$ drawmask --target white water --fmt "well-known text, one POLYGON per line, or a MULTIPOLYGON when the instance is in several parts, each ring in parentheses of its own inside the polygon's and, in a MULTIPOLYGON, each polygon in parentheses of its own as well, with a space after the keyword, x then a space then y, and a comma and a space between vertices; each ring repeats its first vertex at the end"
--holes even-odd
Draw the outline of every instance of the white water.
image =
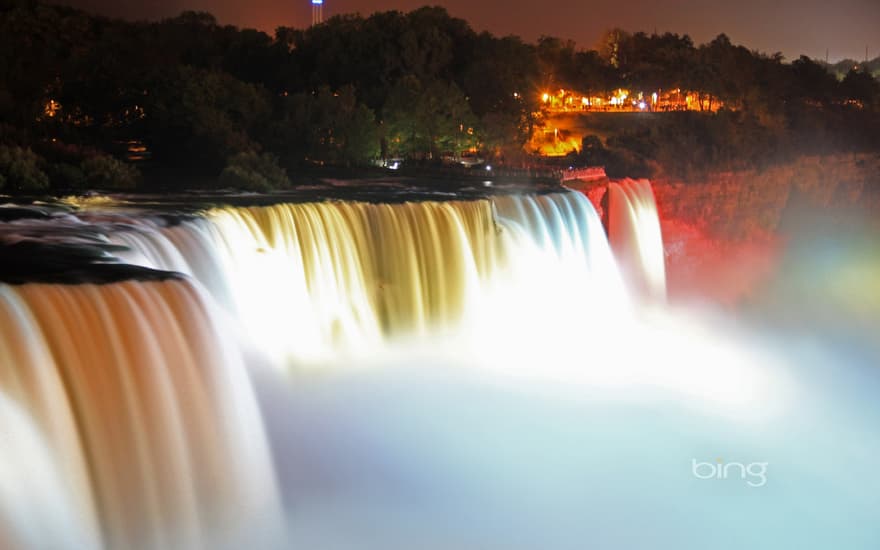
POLYGON ((498 198, 489 201, 387 205, 337 203, 218 209, 173 228, 111 212, 87 212, 67 224, 114 224, 107 240, 131 247, 122 256, 132 263, 186 273, 192 280, 72 289, 55 285, 1 286, 0 423, 14 427, 10 457, 29 457, 35 475, 2 475, 25 470, 21 460, 0 455, 0 533, 22 548, 51 546, 60 532, 70 534, 61 547, 203 547, 279 546, 321 549, 744 548, 878 548, 880 491, 875 474, 878 374, 867 361, 842 361, 838 347, 794 336, 762 338, 726 320, 661 304, 662 251, 656 216, 644 189, 620 188, 612 208, 637 246, 616 251, 635 288, 627 288, 594 210, 581 194, 498 198), (133 407, 119 392, 71 392, 58 377, 73 367, 82 381, 149 374, 135 385, 144 404, 133 407), (768 464, 765 485, 753 487, 744 479, 697 479, 691 461, 719 461, 768 464), (114 518, 94 503, 108 500, 148 507, 162 501, 173 513, 114 518), (254 525, 271 525, 279 492, 284 500, 288 541, 270 534, 256 538, 254 525), (66 411, 79 407, 108 411, 90 429, 66 411), (167 477, 150 469, 157 459, 180 467, 167 477), (73 433, 92 433, 97 442, 80 446, 73 433), (148 437, 137 458, 124 451, 148 437), (79 321, 99 303, 97 322, 79 321), (146 483, 117 485, 127 475, 146 483), (246 376, 239 341, 252 368, 246 376), (44 364, 41 370, 22 370, 22 364, 44 364), (109 435, 127 434, 117 445, 109 435), (26 488, 29 500, 15 500, 26 488))
POLYGON ((626 275, 629 287, 646 299, 662 301, 666 299, 666 284, 664 251, 659 219, 651 185, 647 180, 625 180, 610 183, 608 187, 609 199, 609 240, 626 275))
POLYGON ((236 343, 220 333, 203 296, 185 281, 145 283, 129 282, 106 285, 0 285, 0 393, 3 421, 10 429, 1 433, 4 452, 0 461, 0 521, 0 540, 9 539, 6 548, 199 548, 236 547, 239 542, 280 529, 280 502, 264 430, 249 377, 236 343))
MULTIPOLYGON (((486 327, 496 319, 485 319, 506 301, 527 302, 544 293, 570 287, 571 308, 602 309, 612 316, 629 306, 620 276, 595 210, 585 197, 574 192, 554 195, 501 197, 488 201, 378 205, 340 202, 214 209, 203 219, 162 230, 148 225, 113 235, 111 240, 132 248, 122 256, 129 263, 192 275, 238 320, 251 341, 277 364, 305 364, 331 360, 342 355, 365 356, 395 339, 417 337, 459 328, 465 319, 474 327, 486 327)), ((558 297, 547 295, 539 299, 548 305, 543 314, 552 321, 558 297)))

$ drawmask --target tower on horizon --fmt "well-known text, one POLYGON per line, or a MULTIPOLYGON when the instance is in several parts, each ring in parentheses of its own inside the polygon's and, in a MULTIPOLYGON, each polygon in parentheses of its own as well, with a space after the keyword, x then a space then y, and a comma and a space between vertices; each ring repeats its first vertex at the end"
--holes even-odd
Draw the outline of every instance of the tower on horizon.
POLYGON ((323 22, 323 0, 311 0, 312 10, 312 25, 316 25, 323 22))

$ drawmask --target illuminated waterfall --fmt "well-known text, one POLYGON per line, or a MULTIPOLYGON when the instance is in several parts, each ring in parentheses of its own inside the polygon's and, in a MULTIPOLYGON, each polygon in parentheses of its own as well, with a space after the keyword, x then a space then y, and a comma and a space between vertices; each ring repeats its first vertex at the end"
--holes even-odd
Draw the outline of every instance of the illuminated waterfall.
POLYGON ((57 544, 69 537, 83 547, 96 547, 99 538, 95 504, 93 500, 84 451, 80 444, 73 410, 66 396, 62 374, 57 368, 48 344, 25 302, 13 288, 0 285, 0 420, 4 451, 0 466, 0 544, 4 549, 36 546, 36 542, 50 540, 57 544), (25 520, 3 522, 4 516, 16 511, 36 517, 50 517, 47 522, 25 538, 13 533, 17 526, 28 526, 25 520), (24 476, 12 467, 25 469, 31 475, 24 476), (58 517, 59 510, 73 517, 58 517), (51 485, 29 487, 30 483, 51 485), (76 535, 80 528, 87 532, 76 535))
POLYGON ((204 287, 236 326, 236 337, 280 367, 318 365, 345 356, 356 359, 400 339, 425 339, 455 331, 477 337, 502 337, 528 328, 545 331, 586 330, 626 311, 630 304, 602 226, 592 205, 581 193, 563 192, 541 195, 500 195, 484 200, 381 204, 336 201, 266 206, 218 208, 168 224, 153 216, 122 213, 104 205, 79 212, 76 218, 23 224, 41 239, 70 237, 120 245, 111 252, 126 263, 189 275, 204 287), (63 237, 47 236, 45 225, 56 227, 63 221, 63 237), (583 316, 581 311, 602 312, 583 316))
MULTIPOLYGON (((318 203, 216 208, 168 223, 155 216, 117 211, 110 205, 0 227, 0 242, 26 240, 94 247, 104 252, 100 260, 169 271, 158 280, 86 284, 0 284, 0 433, 13 435, 0 460, 0 546, 13 549, 52 546, 79 548, 240 548, 240 541, 280 541, 280 500, 261 416, 243 356, 255 355, 281 368, 369 357, 373 350, 450 335, 474 358, 484 354, 502 366, 509 339, 576 339, 626 313, 631 304, 600 221, 590 202, 581 193, 561 192, 547 195, 499 196, 481 200, 384 204, 332 201, 318 203)), ((640 194, 624 186, 613 189, 641 208, 620 209, 635 239, 652 230, 649 205, 640 203, 640 194)), ((663 243, 639 240, 650 263, 663 243)), ((539 365, 546 359, 546 346, 536 346, 537 356, 517 359, 539 365)))
MULTIPOLYGON (((215 548, 250 530, 255 534, 276 524, 279 503, 266 442, 252 388, 235 342, 221 334, 203 297, 189 283, 174 280, 163 282, 128 282, 104 285, 61 285, 31 284, 15 287, 0 285, 0 391, 12 404, 3 403, 3 422, 11 416, 20 433, 31 434, 22 443, 35 468, 56 468, 58 497, 70 495, 68 514, 76 514, 85 541, 97 541, 109 548, 215 548)), ((35 469, 34 476, 18 480, 22 491, 35 499, 44 494, 38 484, 49 481, 35 469)), ((15 499, 7 500, 5 493, 9 456, 0 457, 0 517, 3 521, 2 505, 19 506, 15 499)), ((67 539, 65 547, 82 547, 67 539)))
POLYGON ((35 548, 72 548, 99 549, 99 538, 90 517, 89 502, 82 502, 81 495, 73 492, 68 475, 71 469, 52 448, 31 417, 15 401, 0 392, 0 432, 3 453, 0 459, 0 547, 11 550, 35 548))
MULTIPOLYGON (((229 207, 210 210, 204 218, 165 228, 146 226, 113 236, 114 242, 130 247, 126 261, 158 269, 182 272, 196 277, 240 323, 252 343, 275 360, 294 359, 309 361, 326 359, 338 353, 361 354, 395 337, 424 336, 456 327, 462 319, 485 318, 487 295, 499 299, 496 286, 515 277, 520 288, 527 276, 535 290, 545 287, 580 289, 568 297, 588 294, 608 305, 609 296, 615 296, 615 307, 623 307, 623 289, 598 217, 588 200, 576 192, 536 196, 500 196, 488 200, 381 204, 358 202, 329 202, 242 208, 229 207)), ((587 300, 583 305, 595 309, 599 304, 587 300)), ((523 301, 523 297, 507 296, 508 300, 523 301)))
POLYGON ((664 252, 659 220, 653 191, 648 180, 624 180, 610 183, 608 188, 609 200, 609 239, 631 288, 645 297, 657 300, 664 300, 666 296, 666 277, 664 252))
MULTIPOLYGON (((771 290, 802 288, 777 305, 785 323, 748 326, 748 310, 734 322, 677 304, 665 305, 663 250, 656 208, 648 183, 625 181, 609 185, 610 241, 587 197, 575 192, 392 204, 346 201, 207 209, 186 214, 99 199, 73 209, 35 205, 36 215, 0 222, 0 372, 0 549, 363 549, 441 548, 778 548, 781 540, 793 547, 877 548, 875 458, 879 452, 875 321, 850 334, 841 310, 814 327, 808 323, 823 312, 797 305, 813 288, 782 279, 771 290), (708 477, 700 472, 723 465, 762 465, 760 475, 708 477), (789 322, 804 317, 805 331, 789 322)), ((840 255, 820 255, 824 267, 838 268, 820 293, 834 295, 844 281, 866 281, 862 255, 838 264, 840 255)), ((809 278, 817 272, 796 262, 797 277, 809 278)), ((814 261, 816 247, 801 252, 814 261)))

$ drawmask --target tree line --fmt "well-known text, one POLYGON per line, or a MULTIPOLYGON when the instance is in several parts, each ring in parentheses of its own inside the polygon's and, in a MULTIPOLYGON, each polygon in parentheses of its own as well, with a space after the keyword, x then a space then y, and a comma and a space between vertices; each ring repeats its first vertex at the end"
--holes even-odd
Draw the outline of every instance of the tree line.
POLYGON ((363 166, 383 157, 433 162, 471 150, 501 162, 520 162, 531 134, 542 122, 540 92, 564 87, 589 92, 621 88, 651 90, 677 88, 702 91, 720 99, 729 108, 718 115, 671 117, 650 126, 607 135, 571 161, 605 161, 624 170, 652 169, 697 145, 725 149, 697 155, 707 167, 750 158, 759 144, 773 151, 796 147, 810 135, 838 149, 876 147, 880 84, 867 70, 852 69, 839 79, 820 63, 804 57, 787 64, 780 56, 751 51, 722 36, 698 46, 687 35, 608 32, 594 49, 580 49, 572 42, 546 36, 531 44, 516 37, 477 32, 439 7, 336 17, 308 29, 280 27, 273 34, 219 24, 211 14, 191 12, 157 22, 129 22, 30 0, 0 0, 0 192, 33 191, 101 186, 137 187, 147 175, 148 183, 168 185, 208 181, 236 187, 267 189, 289 184, 287 173, 317 166, 363 166))

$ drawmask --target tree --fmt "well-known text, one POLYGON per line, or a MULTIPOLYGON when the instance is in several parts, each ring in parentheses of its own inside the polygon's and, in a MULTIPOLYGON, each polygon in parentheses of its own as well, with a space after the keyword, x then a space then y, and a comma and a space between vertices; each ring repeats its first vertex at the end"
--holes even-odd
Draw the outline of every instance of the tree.
POLYGON ((648 35, 642 32, 631 35, 623 34, 611 34, 607 40, 613 40, 612 51, 616 51, 617 59, 617 67, 625 85, 640 91, 648 91, 682 87, 687 73, 691 68, 688 64, 694 60, 694 46, 689 36, 669 33, 648 35))
POLYGON ((310 137, 308 152, 313 159, 336 163, 355 164, 362 164, 378 157, 379 149, 378 129, 374 114, 368 108, 357 101, 354 88, 349 85, 334 93, 324 86, 317 94, 309 96, 307 116, 299 121, 301 131, 307 132, 310 137))
POLYGON ((251 191, 266 192, 289 187, 290 183, 285 170, 278 165, 277 158, 269 154, 259 154, 253 151, 249 151, 234 155, 228 159, 227 165, 219 177, 220 187, 251 191))
POLYGON ((534 90, 538 75, 538 63, 534 48, 524 43, 518 37, 506 37, 498 39, 487 33, 482 33, 477 37, 472 57, 463 72, 461 80, 461 89, 466 93, 474 113, 478 116, 483 116, 489 113, 522 114, 528 110, 537 109, 537 99, 534 90))
POLYGON ((439 79, 459 81, 461 71, 472 59, 474 34, 465 21, 449 16, 445 9, 438 7, 424 7, 405 14, 396 11, 378 12, 367 18, 356 15, 335 16, 322 25, 312 27, 300 33, 285 33, 285 39, 293 41, 289 52, 302 75, 308 75, 304 80, 304 91, 314 91, 325 85, 337 90, 348 83, 357 89, 359 100, 375 111, 381 108, 395 83, 408 74, 423 80, 439 79))
POLYGON ((445 153, 459 154, 463 149, 471 147, 476 144, 475 129, 476 120, 464 95, 455 84, 435 80, 424 83, 412 75, 400 80, 392 91, 383 110, 387 151, 389 155, 438 160, 445 153))
POLYGON ((538 77, 538 62, 534 47, 524 43, 518 37, 506 37, 498 39, 487 33, 482 33, 477 37, 473 55, 462 76, 462 89, 473 112, 480 120, 479 138, 483 147, 491 152, 503 152, 504 156, 511 157, 530 138, 532 131, 533 113, 539 110, 540 103, 536 88, 538 77))
POLYGON ((602 57, 599 53, 593 50, 576 52, 575 57, 575 67, 574 81, 569 85, 578 90, 590 94, 598 94, 614 88, 619 84, 616 72, 602 57))
POLYGON ((842 93, 846 99, 852 100, 860 102, 865 106, 870 106, 876 104, 880 99, 880 83, 867 72, 853 68, 846 75, 841 83, 841 87, 842 93))
POLYGON ((580 154, 581 161, 588 166, 604 166, 608 161, 608 153, 600 138, 595 135, 591 134, 582 138, 580 154))
POLYGON ((791 64, 792 80, 790 95, 791 99, 816 102, 825 105, 830 104, 837 90, 838 84, 834 76, 818 63, 805 56, 801 56, 791 64))
POLYGON ((242 82, 224 73, 185 67, 179 67, 159 81, 148 97, 145 141, 153 151, 156 159, 185 169, 194 166, 202 173, 215 173, 221 169, 226 158, 237 153, 258 148, 254 137, 265 124, 270 112, 270 106, 265 91, 260 87, 242 82))
POLYGON ((538 40, 536 51, 541 85, 543 89, 557 89, 568 85, 574 81, 576 73, 575 62, 575 43, 570 40, 563 40, 555 37, 541 36, 538 40))
POLYGON ((366 163, 378 157, 380 149, 378 128, 373 111, 357 101, 353 86, 346 86, 335 92, 325 86, 314 93, 300 93, 284 98, 280 116, 273 124, 269 140, 273 149, 281 153, 292 163, 304 161, 338 163, 353 165, 366 163))
POLYGON ((46 172, 54 189, 58 189, 66 191, 87 188, 86 176, 80 165, 72 164, 68 162, 54 162, 47 165, 46 172))
POLYGON ((136 188, 140 179, 140 174, 137 169, 108 155, 99 154, 86 159, 82 163, 80 168, 84 177, 84 184, 92 188, 120 190, 128 190, 136 188))
POLYGON ((49 178, 40 167, 41 159, 29 149, 18 147, 9 147, 0 145, 0 188, 15 192, 36 192, 46 190, 49 186, 49 178))
POLYGON ((481 148, 488 154, 500 157, 506 161, 518 159, 523 155, 523 147, 531 135, 525 130, 522 119, 511 115, 499 112, 489 112, 480 119, 480 126, 478 135, 481 148))
POLYGON ((604 32, 599 41, 596 50, 612 67, 619 68, 623 62, 624 66, 627 61, 623 55, 622 46, 630 38, 630 34, 619 28, 614 28, 604 32))
POLYGON ((275 43, 271 37, 263 32, 251 29, 224 29, 224 34, 222 63, 224 70, 241 81, 265 86, 277 92, 284 90, 287 79, 279 69, 284 66, 289 58, 289 51, 284 43, 275 43))

